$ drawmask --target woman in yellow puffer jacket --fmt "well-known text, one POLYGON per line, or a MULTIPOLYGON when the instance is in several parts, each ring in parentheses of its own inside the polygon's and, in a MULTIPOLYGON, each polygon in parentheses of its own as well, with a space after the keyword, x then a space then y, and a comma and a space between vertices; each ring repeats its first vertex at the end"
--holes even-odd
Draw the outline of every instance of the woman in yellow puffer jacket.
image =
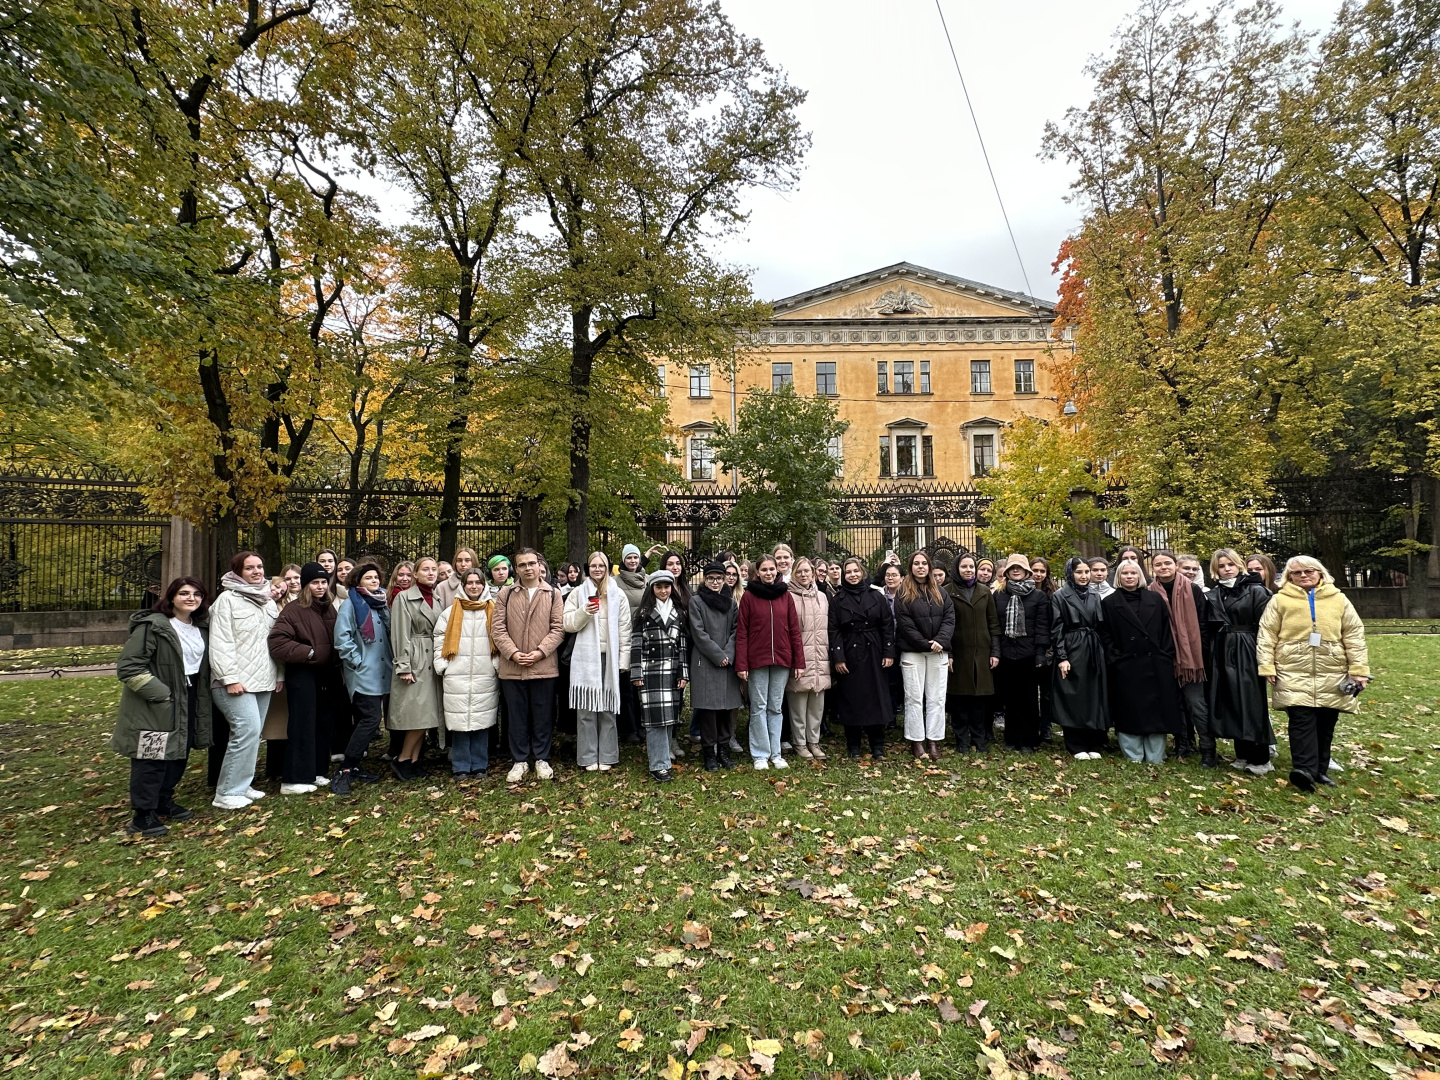
POLYGON ((1334 786, 1328 774, 1333 735, 1339 712, 1358 712, 1358 693, 1370 679, 1363 623, 1349 600, 1334 584, 1333 579, 1317 559, 1297 555, 1286 563, 1282 586, 1270 601, 1262 617, 1257 638, 1258 672, 1271 683, 1273 706, 1287 711, 1292 759, 1291 784, 1304 791, 1313 791, 1316 783, 1334 786))

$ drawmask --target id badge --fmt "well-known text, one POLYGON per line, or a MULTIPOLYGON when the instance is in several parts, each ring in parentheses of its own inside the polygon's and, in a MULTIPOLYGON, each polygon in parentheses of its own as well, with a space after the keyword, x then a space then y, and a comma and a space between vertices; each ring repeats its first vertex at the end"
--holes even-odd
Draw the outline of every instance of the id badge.
POLYGON ((1322 636, 1320 632, 1316 631, 1312 631, 1309 636, 1309 644, 1312 648, 1321 646, 1322 642, 1322 636))

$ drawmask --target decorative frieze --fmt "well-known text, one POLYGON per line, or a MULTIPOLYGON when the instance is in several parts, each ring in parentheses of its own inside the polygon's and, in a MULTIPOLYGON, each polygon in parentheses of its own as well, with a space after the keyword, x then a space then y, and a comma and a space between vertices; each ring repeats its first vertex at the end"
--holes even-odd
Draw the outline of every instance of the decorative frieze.
POLYGON ((799 346, 828 345, 858 346, 957 343, 1045 343, 1071 339, 1071 331, 1067 328, 1059 334, 1050 326, 1037 322, 1024 325, 948 326, 882 326, 857 328, 847 322, 813 323, 791 328, 778 324, 748 333, 746 338, 750 344, 762 346, 780 345, 799 346))

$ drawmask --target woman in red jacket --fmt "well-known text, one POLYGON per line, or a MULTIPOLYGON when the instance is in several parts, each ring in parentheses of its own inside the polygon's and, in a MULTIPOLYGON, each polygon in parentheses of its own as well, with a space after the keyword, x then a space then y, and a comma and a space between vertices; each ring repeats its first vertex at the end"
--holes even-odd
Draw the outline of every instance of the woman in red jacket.
POLYGON ((782 722, 781 706, 791 671, 798 677, 804 672, 804 651, 797 612, 786 583, 778 580, 778 569, 774 557, 762 556, 739 604, 736 646, 736 674, 747 683, 750 707, 749 740, 751 754, 756 770, 788 767, 781 754, 782 722))

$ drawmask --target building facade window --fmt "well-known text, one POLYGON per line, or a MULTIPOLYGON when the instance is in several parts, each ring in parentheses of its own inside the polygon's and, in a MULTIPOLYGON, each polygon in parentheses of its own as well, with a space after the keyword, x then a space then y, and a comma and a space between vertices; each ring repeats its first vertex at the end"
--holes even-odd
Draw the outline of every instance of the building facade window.
POLYGON ((877 394, 886 394, 889 392, 888 369, 888 362, 880 361, 877 364, 877 394))
POLYGON ((913 435, 897 435, 895 439, 895 475, 899 477, 913 477, 918 475, 917 446, 917 437, 913 435))
POLYGON ((713 450, 710 446, 708 435, 702 434, 694 434, 689 437, 689 446, 690 480, 714 480, 714 461, 713 450))
POLYGON ((921 438, 921 459, 922 476, 931 477, 935 476, 934 455, 933 436, 924 434, 921 438))
POLYGON ((898 394, 914 394, 914 361, 895 361, 894 366, 894 372, 893 393, 898 394))
POLYGON ((879 477, 891 477, 890 436, 879 436, 879 477))
POLYGON ((977 477, 988 476, 996 466, 995 440, 996 436, 992 434, 977 434, 972 437, 973 456, 972 465, 972 476, 977 477))
POLYGON ((772 391, 777 391, 784 387, 793 385, 793 363, 772 363, 772 391))
POLYGON ((689 370, 689 397, 694 398, 711 398, 710 375, 710 365, 692 365, 689 370))
POLYGON ((843 447, 842 437, 838 436, 829 438, 827 448, 828 452, 836 464, 837 470, 837 475, 843 475, 844 468, 843 447))
POLYGON ((924 394, 931 394, 930 368, 930 361, 920 361, 919 366, 919 393, 924 394))
POLYGON ((1031 394, 1036 393, 1034 360, 1015 360, 1014 365, 1014 372, 1015 394, 1031 394))
POLYGON ((815 394, 823 396, 833 396, 837 395, 836 362, 817 362, 815 372, 815 394))
POLYGON ((662 397, 666 396, 666 365, 660 363, 656 369, 658 384, 658 396, 662 397))
POLYGON ((970 365, 971 373, 971 394, 992 394, 991 381, 990 360, 972 360, 970 365))

